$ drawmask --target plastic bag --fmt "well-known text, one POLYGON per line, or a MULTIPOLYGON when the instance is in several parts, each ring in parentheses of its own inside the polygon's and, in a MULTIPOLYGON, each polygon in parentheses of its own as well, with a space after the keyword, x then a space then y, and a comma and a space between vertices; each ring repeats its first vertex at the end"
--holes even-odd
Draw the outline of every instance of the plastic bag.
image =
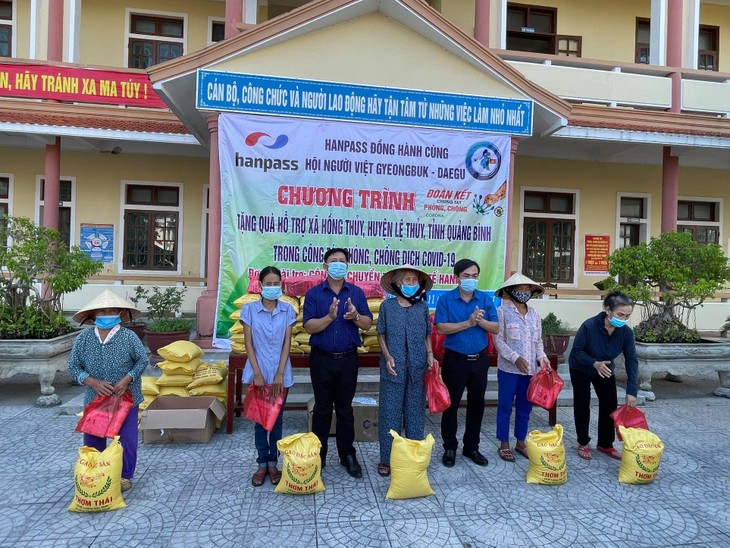
POLYGON ((565 454, 565 449, 563 443, 563 428, 559 423, 551 430, 544 433, 538 430, 533 430, 527 435, 526 444, 530 463, 528 468, 526 482, 532 484, 555 485, 562 484, 567 481, 567 472, 565 454))
POLYGON ((443 361, 445 350, 444 344, 445 342, 446 336, 438 333, 435 325, 434 320, 435 313, 431 313, 430 318, 432 329, 431 335, 432 349, 435 358, 440 361, 443 361))
POLYGON ((554 406, 557 400, 558 396, 564 385, 564 381, 552 367, 542 367, 532 378, 528 387, 527 398, 529 402, 542 408, 549 410, 554 406))
POLYGON ((321 444, 316 435, 311 433, 294 434, 282 439, 277 442, 277 448, 283 454, 282 473, 281 479, 274 491, 278 493, 293 494, 313 494, 325 490, 321 477, 321 460, 320 456, 321 444))
POLYGON ((657 476, 662 455, 665 447, 659 437, 645 429, 635 428, 627 428, 619 426, 624 442, 621 463, 618 475, 618 482, 632 484, 643 484, 652 482, 657 476))
POLYGON ((243 404, 244 416, 257 423, 262 425, 266 431, 272 431, 285 400, 287 389, 283 387, 276 398, 273 393, 273 385, 266 385, 260 388, 251 383, 248 388, 245 395, 243 404))
POLYGON ((639 408, 635 407, 632 408, 622 405, 615 410, 611 415, 614 421, 617 437, 619 441, 623 441, 619 426, 623 426, 627 428, 635 428, 647 430, 650 430, 644 413, 639 408))
POLYGON ((389 488, 386 494, 386 499, 406 499, 426 496, 435 494, 428 481, 427 469, 431 459, 434 437, 429 433, 424 440, 420 441, 403 438, 398 433, 391 429, 389 434, 394 438, 390 462, 391 468, 391 480, 389 488))
POLYGON ((77 462, 74 469, 74 479, 75 489, 74 498, 67 510, 77 512, 92 512, 113 510, 125 507, 126 505, 121 493, 121 478, 123 451, 117 435, 103 452, 87 446, 79 448, 77 462))
POLYGON ((451 403, 449 392, 440 375, 440 369, 438 361, 434 361, 432 368, 425 373, 424 380, 429 411, 432 414, 438 413, 442 412, 450 407, 451 403))
POLYGON ((76 426, 75 431, 81 432, 99 437, 105 437, 112 438, 118 434, 121 427, 134 405, 132 393, 128 390, 121 396, 115 394, 108 396, 98 395, 84 408, 83 415, 76 426))

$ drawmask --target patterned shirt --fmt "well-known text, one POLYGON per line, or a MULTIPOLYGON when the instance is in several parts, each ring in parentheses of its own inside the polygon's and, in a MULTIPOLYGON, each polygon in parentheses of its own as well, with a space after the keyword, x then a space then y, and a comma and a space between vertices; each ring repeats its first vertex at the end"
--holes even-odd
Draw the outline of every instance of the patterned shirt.
MULTIPOLYGON (((250 327, 256 359, 260 370, 266 384, 273 384, 278 369, 288 326, 296 324, 296 315, 291 304, 278 300, 274 309, 270 312, 260 300, 243 305, 239 320, 250 327)), ((283 378, 283 387, 288 388, 294 384, 290 356, 287 357, 283 378)), ((249 360, 247 360, 243 375, 243 383, 253 383, 254 372, 249 360)))
POLYGON ((514 364, 520 356, 524 358, 530 366, 529 376, 535 374, 537 367, 537 360, 546 357, 543 346, 541 320, 539 315, 533 308, 529 307, 525 316, 520 313, 514 303, 507 299, 503 299, 502 304, 497 310, 499 322, 499 333, 494 336, 494 342, 498 352, 498 369, 511 373, 526 375, 514 364))
POLYGON ((424 375, 428 365, 427 360, 426 339, 431 335, 431 325, 428 306, 424 301, 418 301, 408 307, 404 307, 399 304, 396 298, 386 298, 380 306, 377 327, 378 334, 384 335, 388 350, 394 360, 397 376, 392 376, 387 372, 385 357, 381 353, 380 362, 380 372, 381 382, 388 381, 396 383, 404 383, 408 377, 415 383, 422 383, 424 375), (406 368, 410 372, 406 376, 406 368))
MULTIPOLYGON (((106 381, 113 385, 128 374, 132 379, 129 388, 133 396, 135 405, 139 405, 144 399, 141 390, 141 377, 149 362, 146 350, 139 338, 133 331, 121 327, 115 334, 109 334, 103 344, 99 339, 95 327, 85 329, 76 339, 72 349, 68 364, 69 372, 77 382, 81 384, 89 377, 106 381)), ((93 388, 86 386, 84 405, 89 404, 97 394, 93 388)))
MULTIPOLYGON (((484 319, 491 322, 497 322, 497 313, 492 300, 488 293, 478 290, 473 291, 472 297, 468 302, 463 300, 458 287, 441 295, 437 303, 434 320, 434 324, 445 323, 459 323, 467 320, 477 306, 484 311, 484 319)), ((488 333, 481 327, 477 325, 446 336, 444 345, 447 349, 464 354, 476 354, 486 349, 488 344, 488 333)))

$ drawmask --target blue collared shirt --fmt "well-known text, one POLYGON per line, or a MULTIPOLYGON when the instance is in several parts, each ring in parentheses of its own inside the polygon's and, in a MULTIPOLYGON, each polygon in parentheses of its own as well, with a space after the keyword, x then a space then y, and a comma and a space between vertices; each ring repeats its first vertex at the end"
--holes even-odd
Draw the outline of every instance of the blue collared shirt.
POLYGON ((310 346, 315 347, 327 352, 342 352, 353 350, 362 344, 358 328, 353 321, 344 319, 343 315, 347 312, 347 300, 350 299, 360 315, 372 318, 364 293, 360 288, 353 284, 345 282, 337 295, 326 281, 310 289, 305 295, 303 314, 303 325, 309 320, 321 318, 329 314, 329 309, 334 298, 339 298, 338 317, 322 331, 311 335, 310 340, 310 346))
MULTIPOLYGON (((437 303, 434 319, 434 324, 445 323, 459 323, 467 320, 477 306, 484 311, 484 319, 491 322, 498 322, 498 316, 491 297, 485 292, 478 290, 474 291, 471 299, 467 302, 462 299, 458 287, 452 290, 442 294, 437 303)), ((476 325, 457 333, 446 335, 444 346, 448 349, 463 354, 475 354, 485 350, 488 344, 488 336, 487 331, 476 325)))

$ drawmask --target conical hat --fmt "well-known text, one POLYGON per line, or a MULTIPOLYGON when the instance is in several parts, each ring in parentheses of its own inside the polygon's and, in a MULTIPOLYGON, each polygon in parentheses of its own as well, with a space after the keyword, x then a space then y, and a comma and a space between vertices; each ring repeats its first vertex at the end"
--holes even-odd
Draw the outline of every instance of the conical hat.
POLYGON ((72 317, 77 323, 82 324, 94 317, 94 312, 100 309, 111 308, 128 310, 130 315, 130 320, 138 318, 142 315, 140 311, 136 309, 134 304, 109 290, 105 290, 75 314, 72 317))
POLYGON ((429 291, 433 285, 431 278, 426 273, 415 267, 408 264, 395 268, 385 273, 381 278, 381 285, 385 291, 393 295, 397 295, 393 287, 394 278, 398 271, 403 270, 410 270, 417 273, 419 280, 419 285, 425 282, 424 288, 424 292, 429 291))
POLYGON ((503 290, 506 288, 519 285, 528 285, 532 286, 532 296, 541 296, 545 289, 538 284, 538 283, 527 277, 519 273, 515 273, 509 278, 495 291, 495 295, 499 297, 503 297, 503 290))

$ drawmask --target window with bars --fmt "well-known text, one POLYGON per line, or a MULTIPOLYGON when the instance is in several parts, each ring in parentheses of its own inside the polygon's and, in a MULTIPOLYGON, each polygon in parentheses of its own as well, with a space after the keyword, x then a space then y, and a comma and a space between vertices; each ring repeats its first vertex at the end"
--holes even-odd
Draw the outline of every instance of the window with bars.
POLYGON ((556 32, 557 8, 511 3, 507 4, 507 28, 506 32, 507 44, 507 49, 511 50, 550 54, 557 54, 557 39, 556 32))
POLYGON ((158 17, 150 15, 131 14, 128 62, 129 68, 146 68, 183 55, 184 27, 183 19, 164 17, 158 17))
POLYGON ((698 70, 718 71, 719 55, 719 27, 714 26, 700 25, 698 39, 698 70))
MULTIPOLYGON (((73 181, 68 179, 61 179, 59 190, 59 203, 58 207, 59 213, 59 224, 58 229, 61 234, 62 239, 69 248, 72 244, 72 218, 74 204, 73 203, 73 181)), ((39 219, 43 220, 45 200, 44 202, 45 180, 41 177, 40 185, 39 219)))
POLYGON ((9 215, 10 195, 10 176, 0 176, 0 246, 7 247, 7 236, 5 236, 5 227, 6 229, 5 217, 9 215))
POLYGON ((578 57, 582 56, 582 36, 577 36, 557 35, 557 55, 563 56, 578 57))
POLYGON ((178 186, 133 185, 126 186, 124 218, 123 267, 129 270, 150 270, 173 271, 178 270, 180 195, 180 190, 178 186))
POLYGON ((12 57, 12 51, 13 21, 12 16, 13 6, 12 1, 0 1, 0 57, 12 57))
POLYGON ((719 202, 707 201, 679 200, 678 203, 678 210, 677 217, 678 221, 677 232, 689 232, 695 241, 701 244, 714 243, 719 245, 720 239, 719 202))
POLYGON ((644 64, 650 64, 650 19, 642 18, 637 18, 636 21, 635 48, 635 63, 644 64))

